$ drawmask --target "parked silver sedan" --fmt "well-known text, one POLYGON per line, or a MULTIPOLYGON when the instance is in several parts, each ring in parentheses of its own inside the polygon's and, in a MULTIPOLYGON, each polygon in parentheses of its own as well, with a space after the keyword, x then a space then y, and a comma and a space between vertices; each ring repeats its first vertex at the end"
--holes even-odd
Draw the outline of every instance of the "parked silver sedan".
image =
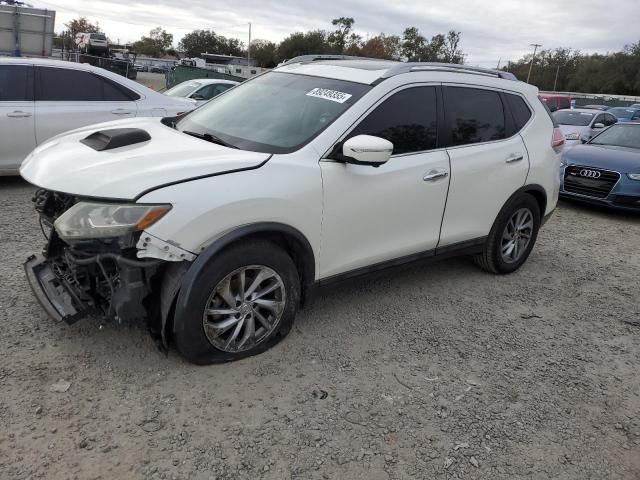
POLYGON ((617 118, 613 115, 607 112, 600 112, 596 110, 582 108, 580 109, 572 109, 558 110, 552 114, 565 137, 565 147, 569 147, 581 144, 583 139, 587 141, 604 128, 617 123, 617 118))

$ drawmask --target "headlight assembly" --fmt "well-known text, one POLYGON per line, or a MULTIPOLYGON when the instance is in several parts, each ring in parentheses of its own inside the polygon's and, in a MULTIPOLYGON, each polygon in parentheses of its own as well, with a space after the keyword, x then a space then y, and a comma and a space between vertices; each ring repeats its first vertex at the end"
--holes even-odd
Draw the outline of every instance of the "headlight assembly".
POLYGON ((632 173, 628 174, 628 177, 633 180, 639 180, 640 182, 640 173, 638 173, 630 174, 632 173))
POLYGON ((171 205, 112 204, 93 202, 79 202, 64 213, 55 221, 54 226, 59 236, 64 240, 91 239, 123 236, 131 232, 143 230, 149 227, 161 218, 171 209, 171 205))

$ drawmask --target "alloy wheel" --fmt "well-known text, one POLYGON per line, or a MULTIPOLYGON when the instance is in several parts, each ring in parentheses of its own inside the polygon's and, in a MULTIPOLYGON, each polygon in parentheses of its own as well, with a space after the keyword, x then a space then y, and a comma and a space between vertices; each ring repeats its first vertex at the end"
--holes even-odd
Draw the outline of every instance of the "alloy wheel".
POLYGON ((227 352, 241 352, 251 349, 266 339, 277 327, 283 314, 286 301, 285 287, 281 277, 271 268, 261 265, 251 265, 239 268, 224 277, 213 290, 206 304, 203 316, 203 325, 206 337, 215 348, 227 352))
POLYGON ((532 238, 534 226, 534 217, 532 212, 527 208, 520 208, 511 216, 504 230, 501 241, 501 256, 503 261, 507 263, 514 263, 518 261, 526 251, 532 238))

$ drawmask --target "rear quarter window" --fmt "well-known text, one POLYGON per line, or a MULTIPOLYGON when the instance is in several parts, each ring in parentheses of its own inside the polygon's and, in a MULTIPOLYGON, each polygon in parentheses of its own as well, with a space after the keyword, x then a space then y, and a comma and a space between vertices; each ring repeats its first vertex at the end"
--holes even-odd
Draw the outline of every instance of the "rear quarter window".
POLYGON ((510 110, 515 125, 516 131, 520 131, 530 119, 532 115, 532 112, 523 98, 518 95, 510 94, 505 94, 505 97, 510 110))

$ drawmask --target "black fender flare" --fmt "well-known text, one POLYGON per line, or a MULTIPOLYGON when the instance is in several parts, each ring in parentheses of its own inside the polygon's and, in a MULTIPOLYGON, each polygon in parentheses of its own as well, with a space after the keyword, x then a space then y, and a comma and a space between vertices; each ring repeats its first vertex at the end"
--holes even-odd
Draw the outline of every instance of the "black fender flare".
POLYGON ((242 226, 226 234, 212 242, 191 264, 181 279, 174 311, 174 325, 178 324, 186 313, 187 305, 189 304, 193 289, 200 273, 212 258, 225 248, 235 242, 247 237, 259 235, 277 235, 294 240, 302 249, 302 256, 293 260, 302 268, 301 275, 302 291, 304 292, 313 285, 315 278, 315 257, 310 243, 304 234, 295 228, 285 224, 274 222, 260 222, 242 226))
POLYGON ((541 218, 544 218, 547 204, 548 204, 548 197, 547 192, 544 187, 538 184, 526 184, 514 192, 505 203, 505 205, 514 197, 522 193, 527 193, 532 194, 539 204, 541 208, 540 214, 541 218))

